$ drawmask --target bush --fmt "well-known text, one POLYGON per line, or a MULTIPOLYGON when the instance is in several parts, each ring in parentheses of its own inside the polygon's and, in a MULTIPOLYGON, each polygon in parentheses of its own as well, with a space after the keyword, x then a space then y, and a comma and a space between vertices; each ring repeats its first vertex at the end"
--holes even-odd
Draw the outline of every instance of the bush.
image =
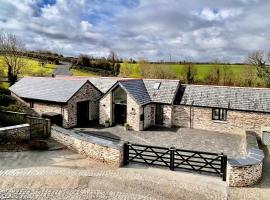
POLYGON ((3 106, 8 106, 10 104, 15 103, 16 100, 11 96, 9 95, 4 94, 0 94, 0 105, 3 106))

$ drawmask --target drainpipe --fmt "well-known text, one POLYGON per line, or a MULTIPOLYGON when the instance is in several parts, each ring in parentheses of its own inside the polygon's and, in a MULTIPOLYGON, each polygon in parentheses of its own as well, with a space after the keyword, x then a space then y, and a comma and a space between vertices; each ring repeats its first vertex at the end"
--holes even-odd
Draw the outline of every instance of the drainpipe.
POLYGON ((194 101, 192 101, 192 104, 190 106, 190 128, 192 128, 191 123, 192 125, 192 120, 191 116, 192 112, 192 107, 194 103, 194 101))
MULTIPOLYGON (((145 118, 144 113, 144 104, 142 107, 143 111, 142 116, 143 114, 143 121, 142 119, 143 127, 142 125, 144 131, 144 122, 145 118)), ((141 114, 140 117, 141 119, 141 114)))

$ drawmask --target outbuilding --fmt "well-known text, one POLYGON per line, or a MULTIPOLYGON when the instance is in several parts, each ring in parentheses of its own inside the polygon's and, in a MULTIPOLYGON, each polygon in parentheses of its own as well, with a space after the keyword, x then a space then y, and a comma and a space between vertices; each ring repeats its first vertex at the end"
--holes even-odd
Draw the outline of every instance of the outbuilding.
POLYGON ((46 115, 46 113, 51 113, 60 114, 62 117, 62 123, 65 128, 68 128, 88 123, 91 119, 92 120, 98 119, 98 110, 99 100, 102 96, 102 92, 93 85, 89 80, 85 79, 76 79, 56 78, 40 78, 28 77, 22 79, 18 82, 9 88, 12 94, 12 95, 25 103, 40 115, 46 115))

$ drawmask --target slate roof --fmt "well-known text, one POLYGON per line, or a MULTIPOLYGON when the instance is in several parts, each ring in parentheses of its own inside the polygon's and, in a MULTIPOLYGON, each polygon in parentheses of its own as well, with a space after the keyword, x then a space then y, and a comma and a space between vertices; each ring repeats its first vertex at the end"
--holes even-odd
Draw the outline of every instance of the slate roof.
POLYGON ((179 81, 177 80, 171 80, 153 79, 144 79, 143 81, 150 97, 152 102, 163 103, 168 104, 172 104, 177 91, 179 86, 179 81), (156 83, 160 83, 159 89, 155 89, 155 87, 154 87, 156 83))
POLYGON ((78 80, 74 79, 68 79, 46 78, 33 78, 28 77, 30 78, 23 78, 15 84, 9 88, 11 92, 15 93, 18 96, 22 98, 34 99, 38 100, 58 102, 64 103, 68 101, 87 81, 82 79, 78 80))
POLYGON ((87 79, 89 80, 89 81, 103 93, 105 93, 121 78, 111 77, 92 77, 87 79))
POLYGON ((215 86, 188 85, 182 85, 181 88, 182 96, 180 104, 185 105, 189 105, 207 107, 214 107, 231 109, 249 111, 266 112, 270 112, 270 89, 264 88, 251 88, 237 87, 215 86))
POLYGON ((147 92, 146 88, 144 84, 143 80, 139 79, 132 79, 130 80, 119 80, 120 85, 135 99, 135 101, 141 105, 147 104, 151 102, 151 99, 148 93, 147 92))

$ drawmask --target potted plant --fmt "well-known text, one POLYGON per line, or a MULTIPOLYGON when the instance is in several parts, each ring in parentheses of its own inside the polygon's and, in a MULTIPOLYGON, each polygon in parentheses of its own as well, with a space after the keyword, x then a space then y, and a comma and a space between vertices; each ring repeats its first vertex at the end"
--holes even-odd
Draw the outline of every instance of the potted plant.
POLYGON ((110 125, 110 120, 108 119, 106 120, 105 121, 105 126, 107 129, 110 125))
POLYGON ((124 127, 126 131, 129 130, 129 125, 130 124, 126 123, 125 122, 124 127))

